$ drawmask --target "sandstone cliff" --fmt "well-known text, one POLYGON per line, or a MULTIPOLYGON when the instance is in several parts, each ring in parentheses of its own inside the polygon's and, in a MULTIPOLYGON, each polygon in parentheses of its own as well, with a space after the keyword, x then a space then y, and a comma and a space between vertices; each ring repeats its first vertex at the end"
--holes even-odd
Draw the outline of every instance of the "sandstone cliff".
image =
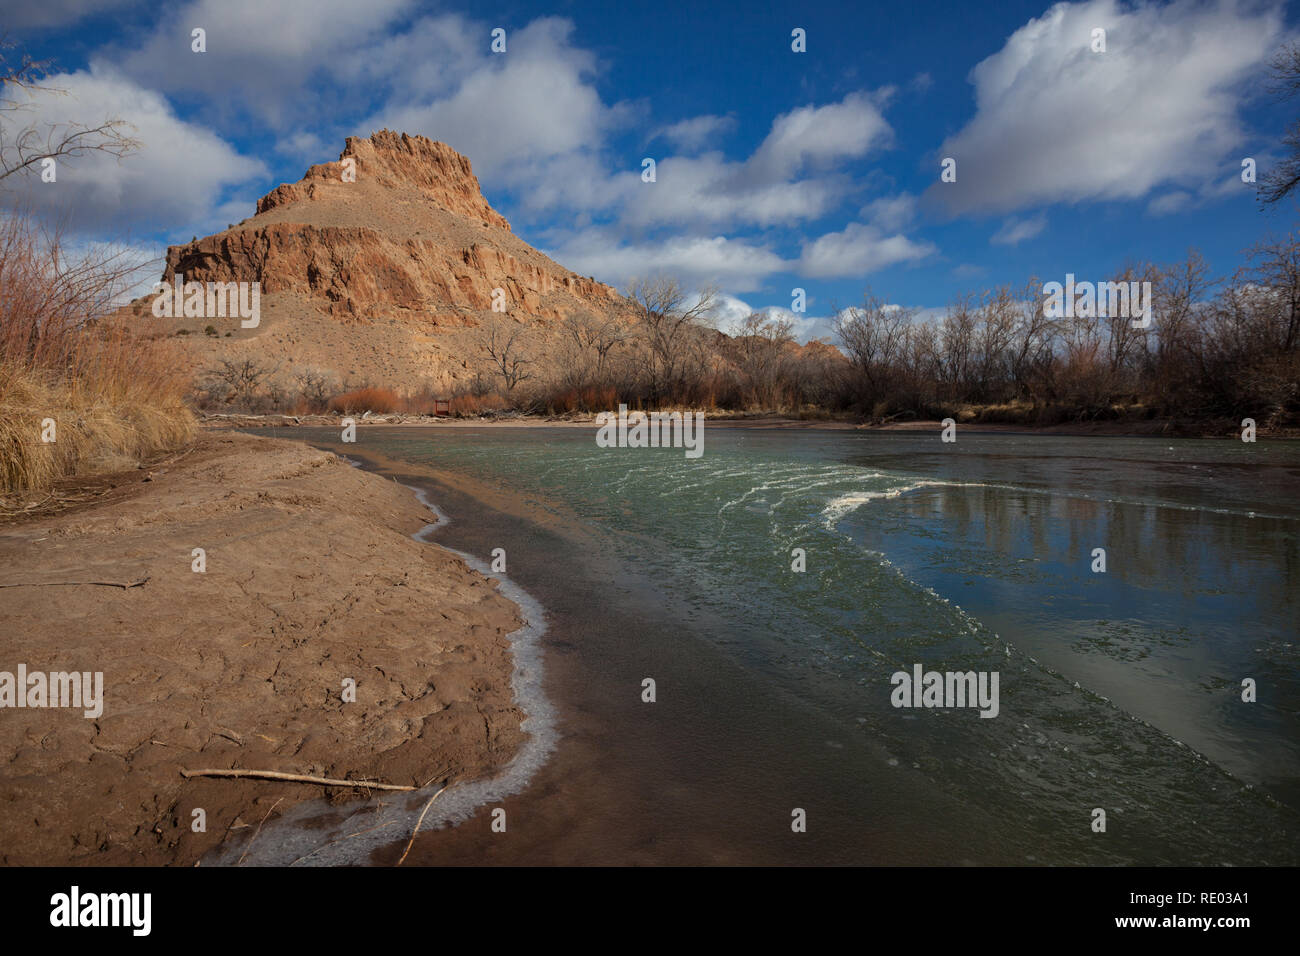
POLYGON ((377 384, 405 392, 424 387, 449 389, 469 375, 477 355, 470 331, 492 317, 493 290, 502 290, 506 320, 528 324, 544 332, 577 312, 605 314, 624 310, 623 300, 611 287, 567 270, 517 237, 483 196, 468 159, 441 143, 384 130, 368 138, 349 138, 339 161, 312 166, 300 182, 278 186, 258 202, 256 215, 220 233, 169 249, 163 278, 170 283, 179 272, 187 282, 261 282, 261 325, 243 330, 237 320, 167 320, 178 330, 188 325, 190 348, 200 368, 223 358, 253 356, 276 367, 307 366, 330 372, 339 382, 377 384), (355 182, 344 179, 348 166, 355 170, 355 182), (217 334, 201 334, 211 324, 217 334))

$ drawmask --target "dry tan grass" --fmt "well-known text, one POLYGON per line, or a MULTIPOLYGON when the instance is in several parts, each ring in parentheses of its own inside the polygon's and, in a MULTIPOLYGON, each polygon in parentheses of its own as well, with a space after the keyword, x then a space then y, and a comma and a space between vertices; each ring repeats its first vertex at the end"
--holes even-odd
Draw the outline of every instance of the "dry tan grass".
POLYGON ((59 381, 37 371, 4 369, 0 374, 0 468, 0 493, 45 489, 62 477, 126 469, 160 452, 180 446, 192 438, 196 427, 193 415, 176 396, 168 396, 148 387, 105 388, 102 383, 84 380, 59 381), (49 431, 44 424, 53 421, 53 442, 42 441, 49 431))
POLYGON ((123 287, 132 281, 138 268, 113 252, 70 256, 56 233, 45 232, 24 216, 10 215, 0 218, 0 493, 46 489, 59 478, 122 469, 191 440, 197 425, 184 400, 189 380, 175 347, 168 342, 139 335, 121 322, 102 319, 123 287))

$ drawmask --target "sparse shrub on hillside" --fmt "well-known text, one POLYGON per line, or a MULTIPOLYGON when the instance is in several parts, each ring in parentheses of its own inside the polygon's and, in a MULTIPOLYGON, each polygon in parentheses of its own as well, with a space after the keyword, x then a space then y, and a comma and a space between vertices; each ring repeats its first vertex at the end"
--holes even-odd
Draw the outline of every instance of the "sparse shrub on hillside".
POLYGON ((327 371, 312 367, 299 369, 296 378, 305 412, 319 413, 327 410, 330 398, 337 386, 333 375, 327 371))
POLYGON ((254 413, 266 410, 272 403, 266 387, 279 370, 279 366, 270 367, 251 357, 236 359, 222 359, 217 366, 209 368, 204 374, 199 385, 202 405, 226 405, 230 410, 254 413))

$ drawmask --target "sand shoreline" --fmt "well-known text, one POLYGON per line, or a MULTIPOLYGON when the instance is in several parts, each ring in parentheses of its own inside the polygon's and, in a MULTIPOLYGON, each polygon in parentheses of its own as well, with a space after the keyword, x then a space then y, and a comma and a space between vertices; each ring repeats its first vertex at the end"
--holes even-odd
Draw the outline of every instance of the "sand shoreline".
MULTIPOLYGON (((526 716, 520 726, 525 735, 513 758, 495 774, 465 781, 452 778, 436 779, 413 793, 384 794, 361 805, 334 807, 322 800, 301 802, 264 831, 255 847, 223 846, 203 861, 220 865, 243 864, 267 866, 302 865, 318 866, 391 865, 407 856, 407 846, 420 849, 410 863, 438 864, 435 831, 462 823, 489 806, 521 792, 549 759, 556 746, 556 713, 542 687, 543 667, 541 640, 546 630, 545 613, 533 597, 503 574, 494 575, 487 563, 470 554, 438 544, 440 548, 462 559, 469 568, 497 582, 498 591, 515 604, 524 621, 509 637, 514 668, 510 681, 515 701, 526 716)), ((452 521, 418 486, 404 485, 427 508, 433 520, 412 536, 418 541, 432 542, 434 534, 452 521)), ((360 468, 364 463, 346 459, 360 468)))
POLYGON ((263 840, 289 808, 323 798, 352 806, 366 791, 267 781, 181 777, 182 768, 253 768, 417 786, 452 778, 459 784, 494 778, 513 762, 529 738, 511 685, 516 669, 510 637, 524 625, 519 607, 458 556, 412 537, 429 526, 429 514, 410 489, 349 466, 340 457, 294 442, 221 432, 206 434, 179 460, 145 474, 129 473, 104 501, 0 525, 0 584, 0 608, 10 640, 0 670, 78 670, 104 673, 104 713, 93 720, 66 709, 0 709, 0 861, 6 864, 185 865, 243 845, 266 820, 263 840), (120 580, 146 580, 128 589, 68 582, 120 580), (193 548, 205 548, 205 571, 195 572, 193 548), (344 701, 345 678, 356 681, 356 702, 344 701), (196 833, 194 810, 201 810, 206 829, 196 833))

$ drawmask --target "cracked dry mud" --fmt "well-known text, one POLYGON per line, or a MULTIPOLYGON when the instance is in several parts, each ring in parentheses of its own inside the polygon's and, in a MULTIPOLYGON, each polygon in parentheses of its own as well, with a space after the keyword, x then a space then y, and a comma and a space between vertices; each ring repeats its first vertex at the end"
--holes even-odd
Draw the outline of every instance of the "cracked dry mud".
POLYGON ((94 720, 73 709, 0 709, 0 863, 189 864, 222 841, 303 799, 356 800, 367 794, 298 783, 181 777, 180 769, 240 767, 421 786, 442 769, 460 781, 488 775, 508 763, 524 736, 510 686, 509 633, 521 624, 516 607, 453 554, 410 538, 430 517, 408 489, 301 444, 231 433, 208 433, 187 456, 142 480, 128 473, 128 491, 71 512, 0 525, 0 580, 25 586, 0 589, 1 669, 103 671, 104 713, 94 720), (147 585, 131 588, 25 585, 68 580, 133 580, 148 576, 147 585), (191 570, 193 548, 206 550, 206 573, 191 570), (343 679, 356 679, 356 703, 342 702, 343 679), (195 807, 206 811, 206 833, 190 829, 195 807))

